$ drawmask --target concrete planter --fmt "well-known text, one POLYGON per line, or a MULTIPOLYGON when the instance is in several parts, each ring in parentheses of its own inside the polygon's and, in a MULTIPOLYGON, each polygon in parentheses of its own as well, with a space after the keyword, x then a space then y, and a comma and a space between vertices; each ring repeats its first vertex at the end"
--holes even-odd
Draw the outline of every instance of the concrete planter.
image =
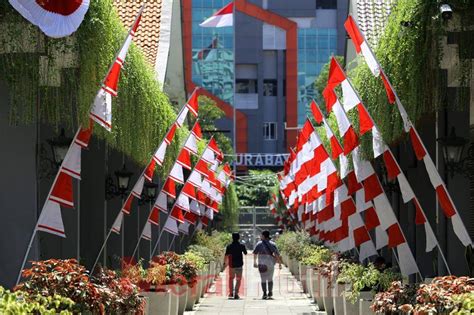
POLYGON ((332 296, 333 300, 334 314, 337 315, 343 315, 344 313, 344 303, 343 294, 345 290, 345 284, 339 284, 334 281, 332 285, 332 296))
POLYGON ((178 304, 178 315, 183 315, 186 307, 187 300, 187 296, 188 288, 189 288, 187 284, 183 285, 179 285, 177 286, 178 304))
POLYGON ((370 306, 372 303, 374 297, 374 293, 369 291, 370 292, 362 292, 360 293, 359 302, 359 314, 365 314, 363 315, 370 314, 376 314, 370 310, 370 306))
POLYGON ((149 297, 144 295, 140 293, 139 296, 144 299, 145 306, 144 307, 144 313, 145 315, 150 314, 150 311, 149 306, 150 308, 149 302, 150 304, 149 300, 149 297))
POLYGON ((290 271, 295 278, 299 277, 298 276, 298 262, 294 259, 291 258, 290 261, 290 271))
POLYGON ((200 291, 200 283, 202 283, 202 282, 199 277, 198 280, 196 284, 192 287, 189 287, 187 291, 187 298, 185 310, 187 311, 191 311, 193 310, 193 306, 198 302, 200 295, 199 297, 200 291))
MULTIPOLYGON (((176 284, 169 284, 167 285, 157 286, 157 289, 165 290, 170 292, 170 300, 169 315, 178 315, 179 299, 180 286, 176 284)), ((162 314, 160 313, 153 313, 153 312, 150 314, 162 314)))
POLYGON ((345 291, 343 295, 344 310, 344 314, 347 315, 358 315, 359 313, 359 305, 357 302, 353 303, 346 298, 346 292, 350 292, 350 290, 351 286, 348 284, 346 284, 345 289, 345 291))
POLYGON ((308 292, 307 288, 306 277, 306 267, 302 262, 298 262, 298 279, 301 283, 303 290, 304 294, 308 292))
POLYGON ((152 314, 156 314, 171 315, 171 292, 168 290, 164 292, 143 292, 139 294, 148 299, 148 304, 146 308, 148 312, 145 312, 145 315, 152 314))
POLYGON ((320 310, 324 310, 324 304, 323 302, 322 293, 321 278, 319 274, 315 269, 311 275, 312 279, 311 280, 312 284, 313 298, 314 302, 318 305, 318 309, 320 310))
POLYGON ((327 314, 333 314, 334 307, 332 295, 332 289, 329 285, 328 278, 320 276, 320 281, 320 286, 323 301, 324 309, 325 310, 327 314))
POLYGON ((312 298, 313 298, 313 284, 312 280, 313 268, 310 266, 306 266, 306 274, 307 292, 309 297, 312 298))

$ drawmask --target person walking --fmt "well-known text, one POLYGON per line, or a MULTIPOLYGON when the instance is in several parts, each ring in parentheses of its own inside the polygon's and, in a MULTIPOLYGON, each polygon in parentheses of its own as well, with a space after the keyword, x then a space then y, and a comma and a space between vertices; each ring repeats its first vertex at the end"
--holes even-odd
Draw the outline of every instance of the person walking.
POLYGON ((228 296, 229 298, 240 299, 239 295, 239 291, 242 277, 243 269, 243 254, 247 255, 247 251, 246 246, 240 243, 240 237, 239 233, 232 233, 233 242, 229 245, 226 248, 224 266, 229 266, 229 270, 228 287, 229 291, 228 296), (234 285, 234 278, 235 280, 235 288, 234 285))
POLYGON ((282 268, 281 262, 281 258, 279 252, 275 243, 271 240, 269 231, 266 230, 261 233, 261 240, 257 243, 253 252, 254 256, 254 267, 258 269, 260 274, 261 280, 261 285, 263 293, 262 299, 273 299, 273 283, 274 267, 276 262, 280 263, 279 264, 279 268, 282 268))

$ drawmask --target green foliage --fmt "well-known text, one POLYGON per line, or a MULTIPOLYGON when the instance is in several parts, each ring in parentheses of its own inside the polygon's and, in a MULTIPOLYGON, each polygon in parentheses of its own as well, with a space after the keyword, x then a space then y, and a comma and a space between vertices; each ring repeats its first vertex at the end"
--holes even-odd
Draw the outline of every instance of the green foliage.
POLYGON ((188 253, 192 253, 200 257, 204 260, 205 264, 209 264, 211 262, 215 260, 215 258, 212 250, 206 247, 201 245, 193 244, 188 247, 187 251, 188 253))
MULTIPOLYGON (((0 46, 8 48, 9 53, 0 54, 0 76, 8 83, 11 104, 10 119, 13 124, 30 124, 37 120, 51 125, 57 128, 63 127, 70 128, 70 134, 79 123, 87 123, 89 109, 103 79, 126 35, 126 31, 119 19, 111 0, 92 1, 84 20, 77 32, 72 36, 60 39, 47 38, 35 27, 21 17, 5 0, 0 0, 0 22, 10 23, 4 35, 0 37, 0 46), (45 86, 44 82, 53 82, 58 76, 62 79, 59 87, 45 86), (63 67, 56 67, 56 63, 66 63, 69 59, 77 61, 63 67)), ((113 131, 109 133, 99 127, 95 128, 94 134, 106 140, 110 146, 129 155, 140 163, 148 163, 151 154, 159 144, 168 128, 174 120, 176 115, 167 97, 161 90, 160 84, 155 80, 154 69, 146 62, 142 52, 133 44, 128 53, 119 83, 119 94, 113 101, 113 131)), ((178 138, 169 149, 165 165, 167 170, 176 155, 183 132, 178 132, 178 138)))
POLYGON ((233 231, 238 222, 239 212, 239 202, 236 191, 235 186, 232 182, 228 187, 224 195, 222 204, 219 211, 218 216, 222 219, 220 223, 217 227, 229 232, 233 231))
POLYGON ((459 295, 452 296, 451 299, 454 305, 454 309, 450 312, 450 315, 463 315, 472 314, 474 311, 474 292, 469 292, 471 293, 467 293, 459 295))
POLYGON ((375 268, 373 264, 369 264, 366 268, 362 265, 354 263, 343 262, 341 263, 340 272, 337 279, 338 283, 343 283, 350 284, 351 288, 349 292, 346 292, 346 296, 353 304, 357 301, 362 290, 367 289, 373 290, 378 283, 380 275, 380 271, 375 268))
MULTIPOLYGON (((210 236, 203 231, 198 231, 195 235, 194 241, 195 245, 201 246, 210 250, 212 254, 212 259, 209 261, 222 261, 225 251, 226 246, 231 242, 232 238, 230 233, 215 231, 214 230, 210 236)), ((189 250, 194 252, 195 248, 193 244, 189 248, 189 250)))
POLYGON ((249 170, 249 176, 242 180, 246 183, 236 182, 236 187, 237 193, 239 200, 241 206, 266 206, 271 196, 271 194, 278 182, 277 178, 274 172, 267 170, 249 170))
POLYGON ((33 314, 50 315, 61 314, 66 315, 73 314, 73 307, 75 303, 71 299, 57 295, 44 297, 44 296, 33 294, 28 294, 27 292, 19 291, 13 293, 0 287, 0 313, 5 315, 24 314, 33 314))
POLYGON ((191 251, 188 250, 183 256, 185 259, 193 262, 197 269, 198 270, 204 270, 206 262, 205 258, 203 257, 199 254, 195 252, 191 251))
POLYGON ((302 258, 305 252, 305 248, 306 248, 310 245, 311 241, 310 237, 308 233, 304 231, 300 231, 296 232, 288 232, 284 233, 278 238, 276 242, 279 249, 282 253, 286 253, 290 258, 295 259, 301 261, 302 258))
POLYGON ((314 267, 318 267, 321 263, 325 262, 329 262, 331 258, 331 252, 327 247, 312 244, 305 247, 301 260, 304 265, 306 265, 314 267))
POLYGON ((224 117, 225 117, 225 113, 218 107, 214 101, 209 98, 204 96, 199 96, 199 121, 205 137, 209 138, 213 135, 217 142, 220 149, 226 154, 223 162, 232 162, 233 146, 230 138, 221 132, 214 132, 218 130, 215 125, 216 121, 224 117))

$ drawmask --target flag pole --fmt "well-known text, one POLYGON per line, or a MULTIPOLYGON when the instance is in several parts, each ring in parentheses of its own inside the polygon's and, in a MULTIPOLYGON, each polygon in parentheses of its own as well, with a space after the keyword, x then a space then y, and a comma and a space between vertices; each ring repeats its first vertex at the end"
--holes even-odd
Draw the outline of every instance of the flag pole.
MULTIPOLYGON (((236 2, 238 1, 234 1, 233 6, 233 12, 232 16, 233 20, 233 63, 234 74, 233 91, 233 146, 234 154, 237 155, 236 130, 236 24, 236 2)), ((235 176, 237 174, 236 169, 236 160, 234 160, 233 167, 234 172, 235 176)))
MULTIPOLYGON (((110 228, 108 233, 105 238, 100 250, 92 267, 90 271, 91 276, 92 275, 97 264, 100 258, 102 251, 104 250, 108 240, 112 232, 112 230, 113 224, 111 228, 110 228)), ((123 210, 120 210, 116 218, 113 222, 115 223, 116 220, 120 215, 122 211, 123 210)), ((123 218, 122 220, 122 225, 123 223, 123 218)))
POLYGON ((176 238, 176 235, 174 235, 170 244, 168 248, 168 251, 170 251, 173 244, 176 238))
MULTIPOLYGON (((21 278, 22 271, 24 268, 31 249, 34 239, 36 235, 38 226, 41 218, 44 212, 43 211, 46 204, 52 192, 61 171, 62 167, 64 163, 64 160, 63 160, 57 172, 53 182, 51 186, 45 201, 44 202, 41 212, 37 220, 26 251, 21 265, 17 279, 16 284, 17 286, 21 278)), ((77 136, 81 130, 82 127, 80 126, 77 131, 70 145, 69 144, 68 152, 71 147, 71 146, 76 140, 77 136)))
POLYGON ((164 231, 164 227, 163 229, 162 227, 157 241, 155 244, 155 246, 154 246, 150 256, 151 257, 153 256, 159 244, 164 231))

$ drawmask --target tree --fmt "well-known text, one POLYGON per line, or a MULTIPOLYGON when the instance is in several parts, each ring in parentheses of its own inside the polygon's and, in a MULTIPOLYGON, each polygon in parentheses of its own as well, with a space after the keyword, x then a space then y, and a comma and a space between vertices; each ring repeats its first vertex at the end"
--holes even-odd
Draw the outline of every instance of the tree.
POLYGON ((267 206, 267 205, 275 186, 276 186, 278 181, 275 173, 269 170, 250 170, 249 175, 236 184, 237 193, 239 201, 242 206, 267 206))

